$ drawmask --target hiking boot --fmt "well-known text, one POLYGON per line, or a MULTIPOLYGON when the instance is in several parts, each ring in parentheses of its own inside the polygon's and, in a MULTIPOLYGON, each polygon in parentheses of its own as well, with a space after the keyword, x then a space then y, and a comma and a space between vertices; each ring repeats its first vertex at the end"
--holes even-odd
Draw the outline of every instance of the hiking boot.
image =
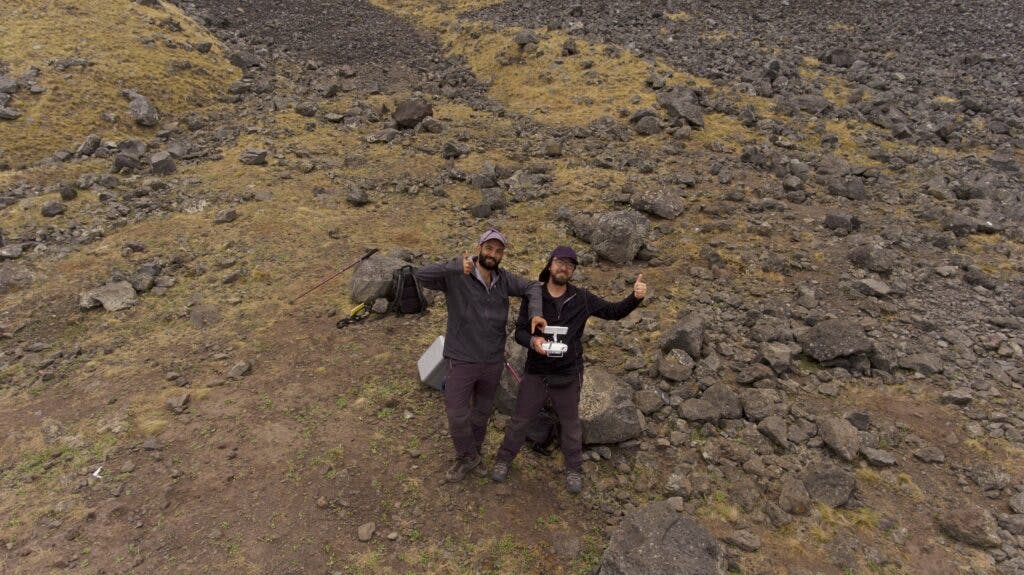
POLYGON ((579 494, 583 488, 583 477, 581 472, 575 471, 568 471, 566 474, 566 487, 568 492, 572 494, 579 494))
POLYGON ((469 472, 480 466, 481 461, 480 456, 476 455, 471 457, 465 457, 459 458, 451 468, 447 472, 445 476, 446 481, 452 483, 459 482, 464 479, 469 472))
POLYGON ((509 471, 509 463, 501 461, 496 461, 492 469, 490 476, 492 480, 497 483, 504 483, 507 479, 509 471))

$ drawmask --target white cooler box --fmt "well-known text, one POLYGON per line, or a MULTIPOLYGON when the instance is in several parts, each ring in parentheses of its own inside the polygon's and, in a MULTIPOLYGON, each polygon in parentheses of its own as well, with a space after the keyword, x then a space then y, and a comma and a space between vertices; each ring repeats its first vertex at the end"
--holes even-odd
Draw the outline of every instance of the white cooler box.
POLYGON ((443 354, 445 337, 439 335, 417 361, 419 377, 422 383, 434 389, 441 390, 447 373, 447 366, 443 354))

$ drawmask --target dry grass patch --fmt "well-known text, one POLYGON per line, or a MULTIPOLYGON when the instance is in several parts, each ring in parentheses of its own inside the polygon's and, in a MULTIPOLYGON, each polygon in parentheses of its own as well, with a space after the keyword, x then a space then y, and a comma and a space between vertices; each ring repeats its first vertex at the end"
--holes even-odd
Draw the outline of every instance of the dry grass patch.
POLYGON ((0 142, 17 142, 4 148, 4 156, 15 167, 33 163, 60 149, 72 149, 89 133, 96 132, 110 138, 151 136, 155 129, 135 126, 120 91, 129 87, 149 97, 165 120, 213 103, 230 82, 240 77, 240 71, 227 62, 216 39, 171 4, 164 3, 165 10, 148 8, 127 0, 23 0, 0 3, 0 51, 13 76, 20 76, 34 66, 42 70, 37 81, 47 89, 41 96, 19 92, 9 104, 23 113, 18 120, 0 123, 0 142), (49 64, 63 58, 80 58, 93 63, 87 67, 73 66, 61 72, 49 64), (215 47, 206 55, 183 47, 204 42, 211 42, 215 47), (113 112, 119 118, 112 125, 100 118, 103 112, 113 112))

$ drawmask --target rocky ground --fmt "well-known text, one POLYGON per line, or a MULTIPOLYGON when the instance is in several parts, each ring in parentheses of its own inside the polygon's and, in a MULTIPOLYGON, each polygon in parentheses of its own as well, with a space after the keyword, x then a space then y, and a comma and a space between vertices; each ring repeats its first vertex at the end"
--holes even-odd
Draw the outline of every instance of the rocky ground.
MULTIPOLYGON (((1024 573, 1024 226, 1023 12, 1013 2, 536 2, 385 0, 347 2, 246 0, 65 2, 29 1, 0 6, 0 563, 5 573, 391 573, 1024 573), (640 271, 652 290, 644 306, 622 322, 591 322, 584 398, 587 490, 575 499, 563 491, 559 457, 523 454, 505 486, 478 477, 455 486, 440 483, 451 454, 439 395, 418 384, 413 363, 445 324, 442 297, 422 317, 379 314, 339 330, 335 325, 357 301, 384 305, 391 270, 456 256, 489 224, 513 238, 506 267, 532 277, 554 244, 570 243, 583 255, 576 281, 611 299, 625 294, 640 271), (371 248, 383 251, 351 274, 292 304, 303 290, 371 248)), ((486 455, 493 455, 515 391, 506 380, 486 455)))

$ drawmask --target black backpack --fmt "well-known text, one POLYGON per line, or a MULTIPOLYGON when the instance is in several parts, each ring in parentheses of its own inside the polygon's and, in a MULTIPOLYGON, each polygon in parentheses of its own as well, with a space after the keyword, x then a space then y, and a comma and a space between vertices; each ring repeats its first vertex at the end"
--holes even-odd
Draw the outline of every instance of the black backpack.
POLYGON ((531 420, 527 426, 526 443, 532 450, 548 457, 554 451, 559 434, 560 426, 557 416, 549 406, 546 406, 535 416, 531 420))
POLYGON ((414 314, 423 312, 428 308, 428 304, 421 287, 414 274, 415 270, 411 265, 404 265, 393 273, 393 280, 394 297, 389 306, 389 310, 399 314, 414 314))

